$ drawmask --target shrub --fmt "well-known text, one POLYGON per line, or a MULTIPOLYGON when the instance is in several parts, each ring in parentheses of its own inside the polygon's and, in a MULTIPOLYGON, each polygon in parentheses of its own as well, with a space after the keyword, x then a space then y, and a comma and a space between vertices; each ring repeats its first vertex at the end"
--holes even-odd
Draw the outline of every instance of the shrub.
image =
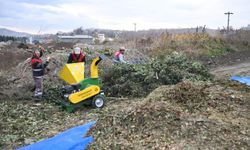
POLYGON ((140 97, 145 96, 154 89, 160 85, 176 84, 180 82, 184 79, 197 80, 201 80, 205 81, 211 79, 211 75, 209 74, 207 70, 202 64, 198 62, 194 62, 188 59, 184 54, 175 52, 169 55, 161 56, 147 64, 141 65, 126 65, 120 64, 122 65, 116 65, 110 68, 108 72, 103 74, 103 78, 104 88, 108 96, 127 96, 140 97))

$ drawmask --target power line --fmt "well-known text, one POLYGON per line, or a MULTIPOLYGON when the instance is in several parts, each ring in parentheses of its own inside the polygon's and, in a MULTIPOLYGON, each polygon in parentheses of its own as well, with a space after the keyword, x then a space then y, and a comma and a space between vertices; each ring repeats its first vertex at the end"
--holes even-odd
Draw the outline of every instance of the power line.
POLYGON ((230 19, 230 15, 235 14, 231 12, 227 12, 223 14, 228 15, 227 28, 227 33, 229 33, 229 25, 230 19))

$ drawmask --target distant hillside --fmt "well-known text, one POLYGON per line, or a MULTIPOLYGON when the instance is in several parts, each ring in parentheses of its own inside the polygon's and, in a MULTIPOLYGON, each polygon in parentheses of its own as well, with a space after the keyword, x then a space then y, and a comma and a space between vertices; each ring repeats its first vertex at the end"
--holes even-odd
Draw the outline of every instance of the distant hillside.
POLYGON ((31 34, 23 32, 18 32, 3 28, 0 28, 0 35, 8 36, 21 37, 31 36, 31 34))
MULTIPOLYGON (((203 29, 203 27, 193 28, 187 28, 169 29, 155 29, 143 30, 139 30, 136 32, 132 31, 120 30, 100 29, 83 29, 82 27, 78 27, 80 28, 75 29, 71 32, 65 33, 67 32, 58 32, 57 35, 89 35, 93 36, 98 33, 102 33, 105 34, 106 37, 117 38, 126 39, 130 39, 146 37, 153 37, 161 35, 163 33, 177 34, 190 33, 196 33, 197 29, 199 33, 201 33, 203 29)), ((218 30, 206 28, 205 31, 207 33, 213 36, 214 35, 218 34, 219 32, 218 30)))
MULTIPOLYGON (((62 32, 58 32, 57 36, 58 35, 93 35, 96 33, 104 33, 107 37, 111 37, 113 38, 117 37, 125 39, 145 37, 150 37, 157 36, 163 33, 167 33, 166 32, 174 34, 189 33, 194 33, 196 32, 196 28, 190 28, 170 29, 156 29, 144 30, 140 30, 136 32, 132 31, 119 30, 99 29, 86 29, 78 28, 74 30, 72 31, 74 32, 67 32, 69 33, 62 32)), ((35 37, 38 35, 33 35, 28 33, 22 32, 18 32, 11 30, 3 28, 0 28, 0 35, 9 36, 20 37, 35 36, 35 37)), ((210 34, 210 35, 214 35, 218 33, 218 31, 213 29, 206 29, 206 32, 210 34)), ((202 32, 202 27, 198 27, 198 32, 202 32)), ((48 37, 48 35, 40 35, 39 38, 41 38, 41 36, 48 37)))

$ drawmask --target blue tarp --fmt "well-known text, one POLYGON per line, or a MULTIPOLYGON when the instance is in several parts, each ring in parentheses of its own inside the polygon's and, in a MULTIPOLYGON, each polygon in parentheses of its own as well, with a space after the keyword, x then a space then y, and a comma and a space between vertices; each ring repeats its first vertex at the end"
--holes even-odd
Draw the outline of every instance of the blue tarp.
POLYGON ((249 86, 250 86, 250 76, 246 77, 237 76, 233 76, 232 78, 231 76, 231 80, 235 80, 245 84, 249 86))
POLYGON ((19 149, 17 150, 82 150, 86 148, 93 140, 93 138, 92 136, 88 137, 84 137, 92 126, 96 123, 94 122, 90 122, 90 123, 72 128, 57 135, 51 138, 35 143, 31 145, 26 146, 19 149))

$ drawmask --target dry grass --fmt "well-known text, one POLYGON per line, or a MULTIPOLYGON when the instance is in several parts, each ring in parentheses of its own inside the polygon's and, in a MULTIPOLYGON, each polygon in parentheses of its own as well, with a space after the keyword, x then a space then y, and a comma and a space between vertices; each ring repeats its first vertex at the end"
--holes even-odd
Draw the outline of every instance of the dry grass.
POLYGON ((156 56, 159 54, 163 54, 170 53, 173 51, 181 51, 186 53, 190 55, 191 56, 195 56, 197 57, 201 55, 216 56, 220 55, 234 51, 244 50, 248 49, 250 45, 248 41, 244 37, 250 33, 245 33, 243 36, 242 33, 238 33, 232 36, 228 37, 224 37, 220 35, 215 36, 211 36, 205 33, 188 33, 186 34, 163 34, 159 37, 155 39, 151 49, 149 52, 151 55, 156 56))

